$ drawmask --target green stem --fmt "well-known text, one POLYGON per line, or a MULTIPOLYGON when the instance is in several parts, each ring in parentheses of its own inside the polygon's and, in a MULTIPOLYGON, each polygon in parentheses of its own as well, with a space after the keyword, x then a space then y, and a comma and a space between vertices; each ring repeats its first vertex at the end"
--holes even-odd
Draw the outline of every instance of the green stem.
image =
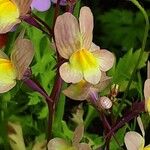
MULTIPOLYGON (((61 132, 61 128, 62 126, 61 125, 63 118, 65 106, 65 102, 66 96, 65 98, 64 94, 61 94, 59 100, 57 104, 55 116, 54 121, 54 135, 55 133, 55 128, 57 132, 61 132)), ((67 86, 68 85, 64 84, 63 89, 65 87, 66 89, 67 86)))
POLYGON ((120 108, 118 111, 116 115, 117 118, 119 114, 119 111, 120 109, 121 111, 121 109, 126 98, 132 82, 137 69, 139 65, 143 55, 145 49, 146 43, 148 37, 149 25, 149 21, 148 16, 145 10, 139 3, 137 0, 131 0, 132 3, 140 10, 143 15, 145 19, 146 24, 145 27, 144 36, 142 44, 141 52, 140 53, 137 61, 135 65, 135 67, 132 73, 129 81, 125 91, 121 102, 119 108, 120 108))
POLYGON ((85 128, 86 130, 88 127, 95 118, 97 115, 98 117, 98 114, 94 107, 90 105, 88 105, 88 111, 84 122, 85 128))

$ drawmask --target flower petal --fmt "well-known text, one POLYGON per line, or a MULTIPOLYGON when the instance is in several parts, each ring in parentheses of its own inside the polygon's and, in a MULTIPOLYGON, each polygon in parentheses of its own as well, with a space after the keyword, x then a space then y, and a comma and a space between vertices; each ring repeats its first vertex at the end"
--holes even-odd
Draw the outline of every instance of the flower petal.
POLYGON ((91 84, 96 84, 100 81, 101 75, 100 69, 99 66, 99 62, 95 56, 94 58, 94 55, 92 53, 85 49, 82 49, 73 53, 69 60, 70 61, 70 65, 76 70, 80 70, 83 74, 84 76, 83 80, 84 79, 88 82, 93 83, 91 84))
POLYGON ((78 147, 78 150, 92 150, 88 144, 84 143, 80 143, 78 147))
POLYGON ((34 54, 34 49, 33 45, 31 41, 27 39, 17 39, 16 43, 14 47, 14 49, 11 55, 11 59, 13 63, 16 68, 17 72, 17 78, 18 80, 22 79, 23 76, 26 70, 29 66, 33 58, 34 54))
POLYGON ((99 83, 99 82, 101 78, 101 72, 99 68, 92 68, 88 70, 84 70, 84 76, 85 80, 92 84, 94 84, 94 85, 99 83))
POLYGON ((148 61, 147 66, 147 79, 150 79, 150 61, 148 61))
POLYGON ((93 54, 98 60, 99 58, 100 69, 105 72, 106 71, 107 71, 112 68, 112 67, 114 63, 114 59, 115 61, 114 56, 111 52, 110 52, 107 50, 103 50, 105 49, 101 50, 98 50, 93 52, 93 54))
POLYGON ((19 17, 19 11, 16 5, 12 1, 8 0, 2 0, 4 1, 0 1, 0 34, 5 33, 11 30, 14 26, 15 25, 19 23, 20 22, 19 17))
POLYGON ((144 84, 144 94, 145 100, 148 100, 150 97, 150 79, 147 79, 144 84))
POLYGON ((81 39, 79 31, 79 27, 77 19, 70 13, 67 12, 62 15, 61 15, 57 18, 54 30, 55 35, 55 39, 57 48, 60 55, 65 58, 68 59, 74 51, 79 50, 81 48, 81 44, 80 39, 81 39))
POLYGON ((143 137, 138 133, 133 131, 129 131, 131 132, 126 133, 125 138, 125 144, 127 148, 127 150, 141 150, 139 149, 143 150, 145 142, 143 137))
POLYGON ((140 116, 138 116, 137 119, 138 124, 142 133, 143 137, 145 137, 145 133, 143 123, 140 116))
POLYGON ((92 43, 93 35, 93 15, 89 7, 82 7, 80 11, 79 21, 80 25, 80 31, 82 35, 83 44, 82 42, 82 44, 83 48, 90 49, 92 43))
POLYGON ((1 50, 0 51, 0 58, 9 59, 7 55, 1 50))
POLYGON ((7 84, 2 84, 0 81, 0 93, 4 93, 9 91, 10 90, 16 85, 16 81, 13 82, 15 83, 7 84))
POLYGON ((81 71, 79 70, 77 70, 71 67, 72 66, 68 63, 65 63, 61 65, 59 70, 60 72, 60 74, 63 80, 68 83, 76 83, 81 81, 83 77, 83 75, 81 71))
POLYGON ((112 78, 105 75, 107 74, 104 72, 100 72, 102 73, 100 81, 98 84, 94 85, 94 88, 99 92, 103 91, 110 83, 112 78))
POLYGON ((50 140, 48 144, 48 150, 66 150, 70 148, 71 148, 71 147, 70 143, 69 143, 64 140, 60 138, 55 138, 51 140, 50 140))
POLYGON ((84 126, 85 125, 81 124, 77 126, 74 132, 73 138, 72 142, 74 147, 78 146, 78 145, 82 139, 84 134, 84 126))
POLYGON ((35 9, 42 12, 46 11, 50 8, 51 4, 51 1, 49 0, 33 0, 31 6, 32 9, 35 9))
POLYGON ((88 93, 90 92, 88 92, 91 86, 89 83, 83 80, 78 83, 76 84, 71 84, 68 88, 63 91, 64 94, 68 97, 74 100, 86 100, 87 96, 88 98, 88 93))
POLYGON ((12 0, 17 6, 19 10, 20 14, 20 16, 24 16, 30 11, 30 7, 32 2, 32 0, 12 0))
POLYGON ((90 48, 89 51, 92 52, 99 50, 100 50, 100 47, 93 43, 92 43, 90 48))

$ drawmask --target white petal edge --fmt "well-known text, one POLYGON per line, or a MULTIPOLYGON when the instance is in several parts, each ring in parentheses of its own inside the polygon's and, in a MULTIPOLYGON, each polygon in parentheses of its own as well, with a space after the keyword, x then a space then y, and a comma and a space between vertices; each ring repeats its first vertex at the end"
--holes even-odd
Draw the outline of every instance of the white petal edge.
POLYGON ((127 150, 139 150, 141 147, 141 149, 144 148, 145 141, 143 137, 138 133, 133 131, 129 131, 131 132, 127 132, 125 136, 125 140, 124 138, 125 142, 125 144, 127 148, 127 150))
POLYGON ((80 82, 83 78, 83 76, 82 72, 79 71, 72 68, 71 67, 69 64, 70 63, 65 62, 67 63, 62 64, 59 69, 60 75, 63 80, 68 83, 76 83, 80 82))

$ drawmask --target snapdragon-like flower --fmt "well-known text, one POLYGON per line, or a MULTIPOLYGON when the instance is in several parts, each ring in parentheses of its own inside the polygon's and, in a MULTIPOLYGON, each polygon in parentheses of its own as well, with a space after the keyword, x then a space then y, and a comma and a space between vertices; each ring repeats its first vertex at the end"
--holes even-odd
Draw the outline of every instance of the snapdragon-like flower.
POLYGON ((93 16, 91 10, 87 7, 82 7, 80 11, 79 21, 70 13, 69 12, 65 13, 57 18, 54 30, 55 36, 56 45, 59 53, 61 56, 70 61, 61 65, 60 70, 60 74, 63 80, 68 83, 77 83, 83 80, 93 84, 97 84, 100 81, 101 77, 101 71, 107 71, 113 66, 114 60, 114 55, 110 52, 104 49, 100 50, 100 48, 93 43, 92 44, 93 32, 93 16))
POLYGON ((80 143, 81 139, 82 140, 84 133, 84 128, 83 124, 79 124, 81 125, 78 125, 74 132, 73 139, 72 138, 72 143, 70 143, 60 138, 55 138, 49 141, 48 146, 48 150, 91 150, 90 146, 86 143, 80 143))
POLYGON ((21 19, 20 18, 26 15, 30 9, 30 7, 32 0, 0 0, 0 34, 5 33, 9 31, 17 24, 21 22, 21 19))
POLYGON ((16 80, 21 80, 26 70, 30 64, 33 58, 34 54, 34 49, 32 44, 30 40, 21 38, 18 38, 15 43, 15 45, 11 54, 11 59, 8 58, 6 54, 2 51, 0 49, 0 93, 3 93, 8 91, 13 88, 16 84, 16 80))
MULTIPOLYGON (((32 9, 35 9, 41 12, 47 11, 51 6, 51 2, 56 3, 57 3, 57 0, 33 0, 31 6, 32 9)), ((60 5, 64 6, 65 4, 66 6, 66 0, 60 0, 60 5)))
POLYGON ((126 133, 125 138, 125 144, 127 148, 127 150, 150 150, 150 145, 149 145, 145 147, 144 148, 145 144, 145 135, 144 128, 142 122, 140 118, 138 118, 138 122, 142 133, 144 135, 142 136, 138 133, 134 131, 130 131, 126 133))

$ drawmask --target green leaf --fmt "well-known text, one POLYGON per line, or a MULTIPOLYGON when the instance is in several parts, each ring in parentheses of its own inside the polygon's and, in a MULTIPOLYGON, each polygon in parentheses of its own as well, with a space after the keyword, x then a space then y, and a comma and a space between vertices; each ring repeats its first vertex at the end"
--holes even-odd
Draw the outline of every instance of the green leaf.
POLYGON ((45 105, 45 107, 43 107, 39 113, 39 114, 38 118, 41 119, 43 119, 47 117, 48 115, 48 109, 45 105))
MULTIPOLYGON (((119 59, 118 63, 116 65, 113 69, 113 70, 109 72, 112 77, 113 77, 112 81, 114 82, 112 83, 118 84, 120 87, 120 91, 124 91, 126 88, 132 73, 135 67, 135 65, 137 62, 138 58, 140 54, 140 49, 134 52, 133 51, 131 48, 123 57, 119 59)), ((137 69, 139 69, 143 68, 146 64, 146 62, 148 58, 148 53, 146 52, 145 51, 141 60, 137 69)), ((136 90, 138 82, 137 79, 137 74, 134 78, 134 81, 132 82, 131 89, 135 88, 136 90)))
POLYGON ((73 15, 78 18, 81 4, 81 0, 78 0, 75 6, 73 15))
POLYGON ((103 137, 96 134, 92 134, 86 133, 84 136, 84 138, 88 139, 89 143, 92 147, 94 150, 98 148, 103 146, 105 143, 105 141, 103 137))
MULTIPOLYGON (((102 43, 104 43, 108 45, 106 46, 110 45, 109 47, 113 45, 119 47, 117 46, 121 46, 123 49, 127 50, 133 47, 136 48, 140 46, 138 45, 141 45, 143 37, 145 25, 145 21, 144 18, 140 12, 135 12, 137 13, 128 10, 124 10, 114 9, 108 12, 107 12, 99 17, 99 21, 101 22, 102 31, 103 33, 101 37, 102 43)), ((116 52, 118 53, 117 50, 116 52)))
POLYGON ((117 131, 116 135, 115 133, 115 139, 113 136, 111 139, 110 146, 110 150, 120 150, 121 148, 119 147, 124 145, 124 138, 127 126, 125 126, 123 127, 117 131), (117 143, 118 141, 119 145, 117 143))
POLYGON ((40 101, 41 103, 41 95, 40 94, 36 92, 31 92, 33 93, 28 93, 29 97, 28 95, 29 100, 28 105, 35 105, 39 103, 40 101))

